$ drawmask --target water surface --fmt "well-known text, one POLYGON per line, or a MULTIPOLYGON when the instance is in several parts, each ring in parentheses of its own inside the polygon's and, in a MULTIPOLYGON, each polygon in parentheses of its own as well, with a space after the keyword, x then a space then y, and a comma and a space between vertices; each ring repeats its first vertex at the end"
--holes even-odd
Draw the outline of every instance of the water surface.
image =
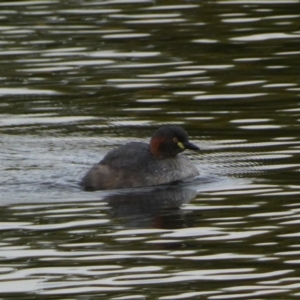
POLYGON ((299 68, 299 1, 162 1, 88 1, 66 2, 42 0, 38 1, 8 1, 0 3, 1 12, 0 141, 1 148, 0 199, 1 210, 0 273, 0 294, 5 299, 171 299, 296 299, 300 296, 299 252, 299 158, 299 68), (164 124, 180 124, 188 131, 191 140, 202 148, 200 153, 185 153, 200 169, 200 176, 193 182, 156 188, 88 193, 80 190, 78 182, 91 165, 97 162, 111 149, 132 140, 147 141, 155 129, 164 124))

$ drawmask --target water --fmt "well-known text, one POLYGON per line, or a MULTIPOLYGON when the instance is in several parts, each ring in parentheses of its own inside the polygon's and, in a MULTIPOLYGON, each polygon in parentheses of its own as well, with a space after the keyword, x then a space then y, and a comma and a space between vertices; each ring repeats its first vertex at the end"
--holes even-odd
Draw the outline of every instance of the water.
POLYGON ((1 36, 0 115, 1 148, 0 199, 0 291, 2 299, 210 299, 296 299, 300 296, 299 251, 299 155, 300 150, 299 131, 299 55, 299 1, 139 1, 8 1, 0 3, 1 36), (80 190, 78 182, 91 165, 99 161, 107 151, 130 140, 146 141, 161 124, 179 124, 187 130, 192 141, 201 147, 201 153, 186 153, 202 173, 194 182, 155 188, 87 193, 80 190))

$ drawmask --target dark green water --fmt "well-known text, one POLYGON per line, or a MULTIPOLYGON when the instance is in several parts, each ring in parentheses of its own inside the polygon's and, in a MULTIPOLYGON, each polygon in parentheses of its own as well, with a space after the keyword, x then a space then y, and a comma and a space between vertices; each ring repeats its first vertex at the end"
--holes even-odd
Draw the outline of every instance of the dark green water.
POLYGON ((300 97, 299 1, 112 1, 9 1, 0 3, 0 84, 0 156, 1 162, 0 185, 0 299, 148 299, 172 300, 177 299, 298 299, 300 294, 300 265, 299 221, 300 217, 299 152, 300 97), (200 170, 200 178, 193 183, 155 189, 143 189, 132 191, 87 193, 80 190, 78 182, 88 169, 102 158, 107 151, 130 140, 148 140, 155 129, 164 123, 184 126, 192 140, 202 149, 200 153, 186 153, 200 170))

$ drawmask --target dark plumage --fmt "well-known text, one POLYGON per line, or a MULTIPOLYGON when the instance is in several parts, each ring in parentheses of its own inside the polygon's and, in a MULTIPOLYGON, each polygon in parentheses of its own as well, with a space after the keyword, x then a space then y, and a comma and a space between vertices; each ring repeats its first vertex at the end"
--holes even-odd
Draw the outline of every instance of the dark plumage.
POLYGON ((160 185, 171 182, 187 179, 200 175, 195 166, 185 157, 178 154, 186 149, 199 150, 197 146, 189 142, 187 134, 183 128, 176 126, 163 126, 156 131, 151 139, 150 144, 139 142, 130 142, 111 151, 96 165, 90 169, 81 182, 81 186, 86 190, 97 190, 114 189, 129 188, 160 185))

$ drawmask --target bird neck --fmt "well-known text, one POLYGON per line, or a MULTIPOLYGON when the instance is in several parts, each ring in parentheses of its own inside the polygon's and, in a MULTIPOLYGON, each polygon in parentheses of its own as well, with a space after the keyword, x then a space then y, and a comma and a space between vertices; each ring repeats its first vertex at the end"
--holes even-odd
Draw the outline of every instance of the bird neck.
POLYGON ((165 139, 162 137, 152 137, 150 141, 150 153, 157 158, 163 158, 166 156, 162 154, 161 147, 161 146, 165 139))
POLYGON ((155 158, 162 159, 173 157, 175 157, 177 153, 174 153, 167 142, 166 138, 162 137, 152 137, 150 141, 150 152, 155 158))

